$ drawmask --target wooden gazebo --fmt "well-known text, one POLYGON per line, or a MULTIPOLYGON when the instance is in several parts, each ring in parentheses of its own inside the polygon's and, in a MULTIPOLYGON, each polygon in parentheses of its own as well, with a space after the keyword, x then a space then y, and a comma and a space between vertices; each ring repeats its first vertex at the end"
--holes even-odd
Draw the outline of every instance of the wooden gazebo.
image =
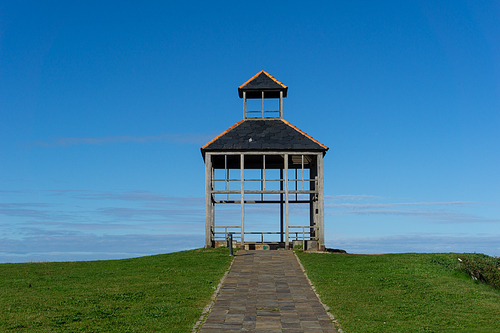
POLYGON ((213 247, 225 244, 228 232, 233 232, 235 241, 241 248, 254 248, 270 246, 289 248, 293 244, 302 244, 308 249, 324 250, 324 200, 323 177, 323 158, 329 148, 283 119, 283 100, 287 95, 288 88, 265 71, 261 71, 238 88, 239 97, 243 99, 243 119, 216 137, 201 148, 205 164, 205 205, 206 209, 205 226, 205 247, 213 247), (279 241, 274 244, 245 242, 245 221, 245 205, 254 203, 280 205, 280 230, 275 232, 262 232, 262 240, 265 233, 279 234, 279 241), (215 207, 222 204, 239 204, 241 208, 241 220, 230 225, 217 225, 215 219, 215 207), (310 213, 308 221, 298 227, 289 225, 289 204, 308 204, 310 213), (247 110, 247 100, 261 99, 263 103, 257 102, 259 109, 247 110), (252 173, 246 177, 245 170, 260 170, 252 173), (270 103, 276 109, 268 109, 270 103))

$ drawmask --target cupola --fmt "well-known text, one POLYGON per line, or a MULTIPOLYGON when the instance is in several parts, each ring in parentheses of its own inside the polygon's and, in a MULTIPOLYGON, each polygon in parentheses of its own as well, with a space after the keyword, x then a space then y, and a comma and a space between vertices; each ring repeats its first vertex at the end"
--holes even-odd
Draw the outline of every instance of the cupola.
POLYGON ((288 87, 263 70, 262 70, 238 88, 239 97, 243 99, 243 107, 244 119, 250 119, 255 118, 259 119, 268 118, 283 118, 283 100, 287 95, 288 87), (253 107, 249 108, 249 104, 246 100, 257 100, 260 99, 262 103, 252 103, 253 107))

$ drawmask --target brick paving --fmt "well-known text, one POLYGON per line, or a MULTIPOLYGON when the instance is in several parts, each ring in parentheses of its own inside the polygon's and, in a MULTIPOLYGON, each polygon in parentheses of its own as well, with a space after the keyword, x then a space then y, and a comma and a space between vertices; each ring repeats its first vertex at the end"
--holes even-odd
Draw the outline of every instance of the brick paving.
POLYGON ((199 333, 226 332, 265 332, 314 333, 318 332, 327 333, 337 332, 324 308, 313 291, 295 256, 292 251, 281 250, 269 251, 238 251, 231 269, 224 282, 205 322, 201 328, 199 333))

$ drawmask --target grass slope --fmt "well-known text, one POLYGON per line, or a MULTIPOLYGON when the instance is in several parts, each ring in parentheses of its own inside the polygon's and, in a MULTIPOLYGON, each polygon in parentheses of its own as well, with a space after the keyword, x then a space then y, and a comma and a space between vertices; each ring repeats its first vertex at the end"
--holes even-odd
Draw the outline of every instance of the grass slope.
POLYGON ((467 274, 460 272, 458 254, 396 254, 359 256, 336 254, 297 253, 308 275, 320 295, 323 302, 328 305, 344 331, 348 333, 369 332, 500 332, 500 292, 492 287, 471 279, 467 274))
POLYGON ((231 260, 226 248, 214 250, 195 250, 123 260, 80 262, 9 264, 0 264, 0 331, 19 332, 190 332, 202 311, 209 301, 231 260))

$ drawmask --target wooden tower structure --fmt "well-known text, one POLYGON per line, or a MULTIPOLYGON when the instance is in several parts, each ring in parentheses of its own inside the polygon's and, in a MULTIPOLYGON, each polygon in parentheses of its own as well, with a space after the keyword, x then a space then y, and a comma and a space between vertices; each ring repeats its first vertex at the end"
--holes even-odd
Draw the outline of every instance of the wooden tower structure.
POLYGON ((206 209, 205 247, 213 247, 226 244, 227 234, 232 232, 236 243, 243 248, 252 248, 265 247, 264 234, 279 234, 279 242, 273 245, 289 249, 293 244, 303 244, 304 248, 324 250, 324 200, 323 177, 323 158, 329 148, 283 119, 283 98, 287 97, 288 87, 263 70, 254 76, 238 88, 239 97, 243 99, 243 119, 203 146, 201 150, 205 163, 205 203, 206 209), (280 230, 273 232, 260 232, 262 240, 261 244, 246 242, 245 235, 258 233, 245 231, 245 205, 254 203, 279 205, 280 219, 280 230), (238 204, 241 208, 241 219, 230 225, 217 225, 215 219, 215 207, 222 204, 238 204), (300 226, 289 224, 289 208, 290 204, 305 204, 309 206, 309 219, 300 226))

